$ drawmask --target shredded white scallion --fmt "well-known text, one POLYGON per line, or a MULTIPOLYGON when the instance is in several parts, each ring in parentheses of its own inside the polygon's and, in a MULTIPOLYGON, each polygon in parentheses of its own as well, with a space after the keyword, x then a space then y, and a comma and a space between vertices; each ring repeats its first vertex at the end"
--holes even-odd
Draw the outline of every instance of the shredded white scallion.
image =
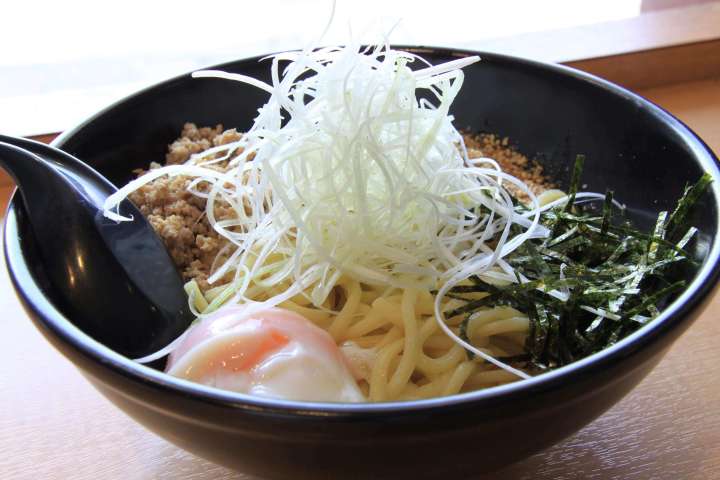
POLYGON ((186 164, 157 168, 124 187, 105 202, 105 216, 115 220, 129 220, 116 209, 122 200, 136 188, 163 175, 186 175, 194 178, 189 191, 207 199, 206 215, 213 228, 232 245, 223 264, 218 264, 209 281, 215 281, 232 272, 236 289, 231 301, 252 303, 252 285, 267 282, 291 286, 262 305, 274 305, 308 288, 314 305, 321 305, 342 273, 364 282, 393 287, 437 288, 435 312, 438 323, 452 339, 486 360, 525 379, 527 375, 461 340, 445 323, 440 302, 451 288, 472 275, 514 281, 512 268, 501 260, 529 239, 548 235, 538 223, 542 209, 536 197, 523 182, 502 171, 494 161, 487 159, 469 161, 461 133, 454 127, 449 110, 463 83, 463 68, 481 59, 470 56, 413 70, 409 67, 418 57, 383 44, 370 49, 352 45, 287 52, 271 56, 271 83, 266 83, 240 74, 215 71, 194 72, 194 78, 219 77, 257 87, 270 94, 250 129, 237 141, 191 157, 186 164), (530 210, 517 213, 504 185, 513 184, 530 198, 530 210), (220 202, 235 209, 236 219, 220 221, 215 218, 214 206, 220 202), (205 167, 240 150, 225 173, 205 167), (210 185, 207 192, 196 191, 200 183, 210 185))

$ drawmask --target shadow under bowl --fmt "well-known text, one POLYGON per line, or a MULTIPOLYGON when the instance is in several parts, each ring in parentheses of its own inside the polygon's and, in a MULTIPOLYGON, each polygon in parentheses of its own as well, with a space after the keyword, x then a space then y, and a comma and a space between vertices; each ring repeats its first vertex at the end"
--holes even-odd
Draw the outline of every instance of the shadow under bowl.
MULTIPOLYGON (((586 154, 586 189, 601 192, 612 187, 615 197, 646 216, 671 207, 686 185, 708 171, 715 181, 693 223, 702 231, 694 253, 703 260, 689 287, 670 304, 658 318, 610 348, 571 365, 526 381, 455 396, 419 401, 376 404, 307 403, 251 397, 192 384, 135 363, 101 345, 80 331, 55 305, 53 287, 44 276, 20 202, 13 198, 6 215, 4 235, 5 257, 14 286, 32 320, 52 345, 73 362, 100 392, 137 421, 168 440, 200 456, 247 473, 276 478, 414 477, 469 476, 498 468, 538 452, 582 428, 627 394, 658 362, 668 348, 702 310, 718 278, 720 177, 715 156, 695 134, 668 113, 630 92, 592 76, 568 68, 493 54, 422 47, 405 47, 435 63, 478 53, 484 60, 465 69, 465 84, 453 108, 457 127, 507 136, 528 156, 537 158, 551 175, 561 181, 567 177, 576 153, 586 154)), ((163 159, 167 147, 186 122, 247 130, 266 94, 239 83, 183 75, 140 92, 112 106, 59 137, 54 144, 90 164, 119 186, 132 178, 132 170, 163 159)), ((224 64, 218 68, 268 80, 268 63, 252 58, 224 64)))

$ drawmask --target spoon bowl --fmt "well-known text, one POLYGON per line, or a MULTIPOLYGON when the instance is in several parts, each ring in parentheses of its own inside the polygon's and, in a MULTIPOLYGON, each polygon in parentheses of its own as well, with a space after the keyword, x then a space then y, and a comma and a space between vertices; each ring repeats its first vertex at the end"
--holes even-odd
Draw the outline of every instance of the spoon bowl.
POLYGON ((22 203, 40 256, 42 267, 55 292, 53 301, 82 331, 119 353, 132 358, 143 357, 162 349, 185 331, 194 318, 188 306, 182 280, 161 240, 139 210, 127 199, 121 205, 122 214, 133 216, 132 222, 116 222, 103 216, 103 201, 118 189, 100 174, 76 158, 60 150, 37 142, 0 135, 0 164, 14 179, 21 193, 22 203))

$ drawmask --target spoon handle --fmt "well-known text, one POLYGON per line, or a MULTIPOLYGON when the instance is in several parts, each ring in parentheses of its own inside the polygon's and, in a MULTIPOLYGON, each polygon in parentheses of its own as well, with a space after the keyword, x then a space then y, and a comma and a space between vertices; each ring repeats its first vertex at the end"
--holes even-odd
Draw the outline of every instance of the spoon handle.
POLYGON ((144 216, 129 200, 123 203, 124 211, 135 217, 135 221, 118 223, 103 216, 103 201, 118 189, 106 179, 79 160, 58 149, 23 139, 0 136, 0 166, 9 172, 18 186, 28 225, 44 274, 56 293, 54 300, 70 321, 96 340, 132 358, 142 357, 160 350, 180 335, 194 319, 183 288, 183 281, 164 245, 144 216))
POLYGON ((0 137, 0 167, 4 169, 13 179, 16 185, 20 188, 21 192, 28 188, 35 190, 41 191, 43 182, 49 175, 57 175, 59 172, 53 172, 53 167, 35 154, 21 147, 6 142, 7 137, 0 137))
POLYGON ((31 140, 22 138, 0 135, 0 166, 10 174, 21 191, 28 189, 31 193, 46 191, 42 184, 48 178, 34 179, 43 172, 54 177, 60 173, 73 184, 73 188, 83 195, 91 204, 102 205, 109 193, 115 191, 116 187, 91 167, 69 154, 52 146, 31 140), (101 188, 87 188, 87 184, 81 178, 92 178, 94 184, 101 188))

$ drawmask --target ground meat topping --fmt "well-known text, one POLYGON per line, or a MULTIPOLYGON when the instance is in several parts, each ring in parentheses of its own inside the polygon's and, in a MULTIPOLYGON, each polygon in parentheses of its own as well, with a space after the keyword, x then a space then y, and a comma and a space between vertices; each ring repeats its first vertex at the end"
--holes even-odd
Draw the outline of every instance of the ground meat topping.
MULTIPOLYGON (((554 186, 544 174, 542 166, 537 162, 529 159, 514 148, 507 137, 501 138, 493 134, 484 134, 472 135, 468 134, 464 136, 469 158, 489 157, 493 159, 499 164, 503 171, 526 183, 533 193, 538 194, 554 186)), ((505 187, 520 200, 527 201, 527 197, 515 187, 506 183, 505 187)))
POLYGON ((170 145, 166 157, 166 164, 169 165, 185 163, 189 159, 192 154, 199 153, 206 150, 215 144, 214 140, 218 137, 223 135, 222 130, 222 125, 218 125, 214 128, 205 127, 198 129, 194 123, 186 123, 182 129, 181 136, 170 145))
MULTIPOLYGON (((191 179, 184 176, 177 177, 161 177, 143 186, 128 197, 148 219, 150 223, 163 240, 170 254, 185 280, 189 280, 195 278, 203 291, 210 287, 207 281, 213 263, 221 248, 227 243, 208 223, 205 216, 206 201, 188 191, 191 179)), ((203 152, 213 146, 223 145, 240 139, 241 135, 233 129, 224 131, 221 125, 211 128, 197 128, 193 123, 186 123, 179 138, 169 145, 165 164, 177 164, 186 162, 192 154, 203 152)), ((215 214, 217 219, 226 219, 234 216, 234 209, 220 202, 216 205, 215 214)), ((224 169, 225 164, 214 164, 211 168, 224 169)), ((162 165, 152 162, 149 169, 158 168, 162 165)), ((200 191, 205 191, 206 186, 200 184, 195 187, 200 191)), ((137 171, 138 176, 145 172, 137 171)))

